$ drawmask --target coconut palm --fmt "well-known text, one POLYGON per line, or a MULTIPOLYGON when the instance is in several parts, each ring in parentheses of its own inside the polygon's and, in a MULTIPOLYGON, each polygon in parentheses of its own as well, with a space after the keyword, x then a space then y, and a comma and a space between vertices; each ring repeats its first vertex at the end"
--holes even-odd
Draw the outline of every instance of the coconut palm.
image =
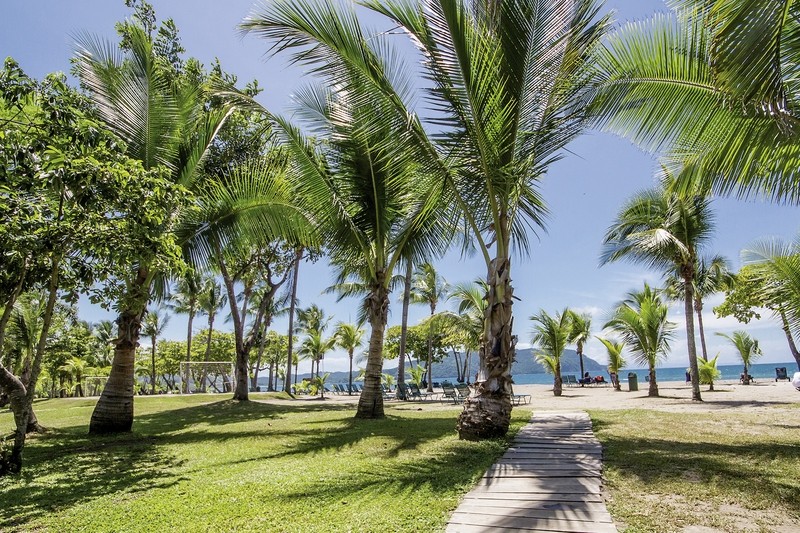
POLYGON ((742 384, 749 385, 752 378, 749 374, 749 368, 754 360, 761 356, 762 352, 759 346, 758 340, 754 339, 746 331, 735 331, 730 335, 719 332, 715 333, 719 336, 726 338, 734 347, 737 351, 740 358, 744 366, 742 378, 742 384))
POLYGON ((568 309, 564 309, 563 311, 552 316, 543 310, 529 318, 535 322, 532 342, 536 347, 536 356, 538 361, 544 364, 546 368, 554 374, 554 386, 553 391, 555 396, 562 396, 562 383, 560 359, 574 329, 573 321, 575 314, 568 309))
POLYGON ((591 336, 591 316, 588 314, 579 314, 573 311, 571 320, 572 326, 572 330, 569 336, 568 342, 576 344, 576 352, 579 356, 580 370, 580 375, 584 377, 583 350, 584 346, 591 336))
POLYGON ((699 375, 701 383, 709 385, 709 391, 714 391, 714 380, 719 378, 721 374, 717 367, 717 362, 719 355, 718 353, 713 359, 709 360, 702 357, 699 358, 699 375))
POLYGON ((676 9, 675 15, 656 15, 652 19, 629 24, 610 36, 599 62, 598 93, 594 110, 608 129, 629 138, 644 148, 663 155, 662 161, 680 175, 679 186, 691 189, 699 184, 718 193, 746 196, 756 193, 775 200, 800 201, 800 174, 796 155, 800 144, 794 132, 798 117, 795 103, 799 95, 793 74, 800 63, 800 46, 794 37, 799 7, 794 1, 681 0, 672 3, 676 9))
MULTIPOLYGON (((188 314, 187 333, 187 340, 186 361, 191 362, 191 352, 193 332, 193 321, 199 309, 198 297, 202 286, 203 281, 198 272, 192 269, 178 280, 175 292, 170 295, 170 302, 167 307, 177 314, 188 314)), ((188 392, 188 382, 183 384, 184 392, 188 392)))
POLYGON ((337 346, 343 349, 347 350, 349 358, 349 382, 348 394, 352 394, 353 370, 353 355, 356 349, 362 347, 364 330, 353 324, 340 322, 337 326, 335 336, 337 346))
POLYGON ((113 345, 117 337, 116 325, 111 320, 102 320, 96 323, 92 329, 92 334, 99 345, 100 353, 100 357, 98 357, 98 362, 100 367, 108 367, 111 363, 111 358, 113 354, 113 345))
POLYGON ((91 370, 90 365, 84 360, 78 357, 72 357, 57 369, 68 376, 70 382, 73 384, 72 389, 75 397, 84 397, 83 383, 86 373, 91 370))
MULTIPOLYGON (((418 267, 412 278, 411 295, 411 302, 419 304, 428 304, 430 311, 430 317, 434 316, 439 300, 446 297, 449 287, 446 281, 436 270, 431 263, 426 262, 418 267)), ((428 336, 428 346, 427 367, 428 371, 427 380, 428 383, 427 392, 432 393, 433 389, 432 381, 433 331, 429 329, 428 336)), ((433 324, 432 320, 429 324, 433 324)))
POLYGON ((300 117, 324 143, 313 143, 284 119, 275 116, 274 127, 290 154, 290 172, 324 236, 324 244, 342 281, 354 276, 368 287, 366 299, 371 333, 363 392, 360 397, 356 416, 360 418, 384 417, 383 398, 380 386, 384 335, 387 320, 392 273, 401 261, 417 261, 434 255, 449 243, 448 226, 437 226, 441 194, 431 173, 424 172, 413 146, 408 114, 399 110, 391 98, 377 89, 370 76, 377 73, 386 87, 409 87, 409 80, 402 79, 406 70, 389 51, 384 37, 367 38, 363 33, 353 10, 328 3, 279 3, 262 4, 243 24, 243 28, 278 44, 273 51, 314 43, 312 54, 300 53, 297 60, 314 66, 328 88, 309 87, 299 93, 300 117), (349 51, 367 60, 373 73, 348 67, 349 51), (349 49, 340 55, 334 48, 339 45, 349 49))
POLYGON ((465 351, 464 370, 461 375, 466 374, 466 370, 469 365, 471 353, 479 349, 483 332, 486 309, 486 297, 488 286, 485 281, 479 279, 469 283, 460 283, 455 285, 448 296, 448 300, 455 300, 457 304, 458 320, 455 324, 462 333, 463 347, 465 351))
POLYGON ((620 371, 626 366, 626 362, 622 356, 622 352, 626 343, 595 336, 606 348, 608 357, 608 368, 610 373, 616 376, 616 379, 612 379, 614 387, 617 391, 621 390, 619 375, 620 371))
MULTIPOLYGON (((703 359, 708 360, 708 356, 702 312, 704 307, 704 300, 708 297, 727 289, 733 284, 733 278, 728 261, 723 257, 718 255, 713 257, 704 257, 699 259, 695 272, 693 292, 694 296, 694 309, 697 319, 703 359)), ((679 271, 674 271, 667 277, 665 285, 665 293, 670 299, 682 300, 684 296, 683 280, 679 271)))
POLYGON ((359 74, 359 88, 388 103, 386 114, 404 116, 404 135, 393 138, 395 145, 409 136, 417 151, 415 161, 425 167, 425 176, 435 176, 453 198, 446 204, 457 208, 486 265, 489 293, 479 379, 457 424, 462 438, 484 438, 506 434, 510 420, 511 364, 513 357, 510 262, 512 244, 524 253, 528 248, 527 229, 541 225, 546 208, 535 186, 564 146, 580 132, 585 120, 583 98, 588 91, 585 77, 587 60, 607 26, 608 18, 598 16, 598 5, 592 0, 550 3, 531 0, 503 3, 423 0, 416 4, 367 0, 365 6, 390 18, 409 34, 423 56, 426 74, 434 83, 429 93, 439 129, 444 125, 440 152, 430 144, 421 124, 390 80, 398 79, 395 74, 388 75, 372 49, 364 54, 364 39, 353 11, 344 14, 326 2, 275 3, 250 16, 242 25, 247 30, 256 31, 274 42, 279 50, 299 50, 292 57, 329 77, 332 86, 354 87, 343 75, 359 74), (445 165, 437 154, 449 153, 454 165, 445 165))
MULTIPOLYGON (((204 361, 209 362, 212 345, 212 337, 214 324, 218 311, 224 307, 227 303, 227 296, 223 291, 222 286, 213 278, 208 278, 203 282, 201 290, 198 295, 198 304, 199 308, 207 317, 207 332, 206 347, 204 361)), ((206 367, 204 367, 201 376, 201 392, 206 392, 206 367)))
POLYGON ((662 301, 658 292, 645 283, 642 291, 636 291, 628 293, 628 298, 617 306, 611 318, 604 326, 619 334, 624 342, 628 346, 637 362, 648 366, 649 372, 649 396, 658 396, 658 389, 656 379, 656 367, 661 359, 666 357, 670 347, 670 343, 674 336, 675 324, 667 320, 668 306, 662 301))
POLYGON ((621 259, 627 259, 664 272, 679 271, 683 284, 684 313, 687 335, 687 347, 692 379, 692 398, 696 401, 702 401, 699 385, 694 325, 694 290, 699 252, 713 234, 713 216, 710 209, 710 199, 700 195, 683 197, 669 191, 669 177, 661 187, 642 192, 627 201, 606 233, 601 258, 602 264, 621 259))
POLYGON ((159 309, 148 311, 144 316, 142 322, 143 327, 142 332, 143 336, 151 337, 151 394, 156 394, 156 366, 155 362, 156 356, 156 348, 158 337, 163 334, 169 321, 169 315, 162 313, 159 309))
POLYGON ((319 377, 320 368, 320 363, 327 352, 331 350, 336 345, 336 336, 324 339, 321 331, 310 331, 302 343, 299 350, 298 355, 301 358, 310 360, 312 364, 311 369, 311 378, 319 377))

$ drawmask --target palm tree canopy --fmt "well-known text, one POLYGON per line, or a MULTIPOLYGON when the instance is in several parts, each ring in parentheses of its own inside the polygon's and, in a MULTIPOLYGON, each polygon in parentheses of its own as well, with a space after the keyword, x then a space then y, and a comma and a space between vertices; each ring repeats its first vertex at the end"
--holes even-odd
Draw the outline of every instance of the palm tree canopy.
POLYGON ((598 96, 594 102, 594 111, 607 128, 629 138, 646 149, 663 154, 663 161, 681 178, 677 184, 685 190, 699 183, 720 193, 747 196, 757 193, 776 200, 800 201, 800 174, 796 163, 800 146, 796 132, 798 125, 797 108, 798 88, 794 73, 800 61, 800 45, 796 38, 800 11, 800 4, 791 0, 760 0, 745 2, 738 0, 677 0, 675 15, 657 15, 647 21, 628 24, 610 36, 598 62, 598 96))
POLYGON ((543 310, 529 318, 535 322, 532 343, 536 345, 538 353, 558 360, 561 356, 568 343, 573 326, 572 320, 574 316, 569 309, 564 309, 561 313, 557 313, 552 316, 543 310))
POLYGON ((412 302, 417 303, 428 304, 431 309, 431 313, 433 313, 439 301, 447 296, 449 288, 447 281, 438 273, 432 264, 426 262, 419 266, 412 279, 411 298, 412 302))
POLYGON ((606 347, 609 363, 609 369, 614 372, 618 373, 627 364, 622 355, 626 343, 597 336, 595 337, 606 347))
POLYGON ((207 278, 203 284, 203 288, 199 294, 198 301, 201 310, 208 316, 213 317, 217 311, 226 305, 228 299, 220 284, 213 278, 207 278))
POLYGON ((712 235, 714 226, 709 198, 699 195, 684 197, 670 192, 668 182, 663 187, 637 193, 623 205, 616 219, 606 233, 601 254, 601 264, 624 258, 665 272, 676 267, 694 266, 698 251, 712 235))
POLYGON ((758 341, 750 336, 747 332, 739 330, 734 332, 730 335, 724 333, 718 332, 716 334, 727 339, 733 345, 742 361, 746 366, 750 366, 753 361, 762 354, 758 341))
POLYGON ((163 334, 170 320, 170 316, 161 312, 160 310, 155 310, 149 311, 144 315, 142 322, 142 332, 144 336, 150 337, 155 342, 156 339, 163 334))
POLYGON ((341 322, 336 326, 335 341, 337 346, 348 351, 349 353, 362 346, 365 330, 353 324, 341 322))
POLYGON ((580 314, 571 310, 571 320, 572 328, 569 337, 569 343, 573 343, 577 344, 582 348, 584 344, 588 341, 591 336, 591 315, 586 313, 580 314))
POLYGON ((628 294, 628 298, 617 306, 611 318, 604 326, 619 334, 623 341, 630 349, 638 363, 655 366, 658 360, 666 356, 673 338, 676 324, 667 320, 668 307, 663 303, 657 291, 645 283, 642 291, 635 291, 628 294))

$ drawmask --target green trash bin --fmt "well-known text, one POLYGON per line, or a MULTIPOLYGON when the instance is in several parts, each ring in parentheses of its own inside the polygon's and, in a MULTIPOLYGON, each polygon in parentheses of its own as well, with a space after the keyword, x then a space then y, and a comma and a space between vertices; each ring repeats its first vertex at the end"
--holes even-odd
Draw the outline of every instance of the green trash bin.
POLYGON ((631 372, 629 373, 628 374, 628 379, 629 391, 638 391, 638 378, 637 374, 631 372))

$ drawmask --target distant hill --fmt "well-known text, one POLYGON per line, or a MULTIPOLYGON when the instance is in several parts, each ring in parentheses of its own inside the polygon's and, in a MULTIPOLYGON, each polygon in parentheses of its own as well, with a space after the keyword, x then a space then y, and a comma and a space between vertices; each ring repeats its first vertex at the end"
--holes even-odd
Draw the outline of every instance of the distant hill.
MULTIPOLYGON (((535 362, 532 349, 517 349, 515 361, 512 366, 512 374, 541 374, 546 373, 543 366, 535 362)), ((444 378, 454 379, 457 375, 455 359, 452 353, 441 362, 433 364, 433 381, 439 381, 444 378)), ((568 349, 563 352, 561 360, 562 374, 575 374, 577 378, 580 373, 580 367, 578 355, 574 350, 568 349)), ((584 369, 593 375, 606 373, 606 366, 584 354, 584 369)), ((345 372, 331 372, 327 383, 338 383, 347 382, 349 373, 345 372)), ((474 353, 471 360, 470 381, 474 380, 475 373, 477 372, 478 356, 474 353)), ((385 373, 396 375, 397 369, 396 364, 389 368, 384 368, 385 373)), ((299 374, 299 379, 310 378, 310 373, 299 374)), ((358 371, 354 370, 354 378, 358 371)), ((263 384, 267 383, 265 378, 263 384)))

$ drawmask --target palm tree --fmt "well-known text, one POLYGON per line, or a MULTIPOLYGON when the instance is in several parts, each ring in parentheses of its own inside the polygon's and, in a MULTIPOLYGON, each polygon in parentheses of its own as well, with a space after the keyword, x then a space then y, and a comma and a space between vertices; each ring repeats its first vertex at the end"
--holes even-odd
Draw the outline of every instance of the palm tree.
POLYGON ((90 370, 89 364, 84 360, 78 357, 72 357, 57 369, 68 376, 70 381, 74 384, 74 396, 82 397, 84 396, 83 383, 86 372, 90 370))
MULTIPOLYGON (((435 313, 437 305, 440 299, 446 297, 449 287, 445 279, 440 276, 434 267, 430 263, 426 262, 419 266, 414 274, 411 289, 411 302, 421 304, 427 304, 430 309, 431 318, 435 313)), ((428 384, 427 392, 433 393, 432 376, 432 361, 433 343, 432 339, 433 331, 429 329, 428 336, 427 379, 428 384)), ((429 324, 433 324, 432 320, 429 324)))
MULTIPOLYGON (((250 16, 242 25, 245 30, 256 31, 274 42, 278 50, 297 50, 292 59, 316 69, 328 78, 330 86, 358 87, 386 105, 384 115, 404 117, 402 135, 391 138, 395 146, 409 140, 416 151, 414 161, 448 190, 448 205, 458 209, 463 222, 452 227, 469 227, 475 246, 485 261, 489 286, 485 336, 482 342, 480 377, 458 421, 461 438, 487 438, 506 434, 510 420, 511 363, 514 356, 512 328, 510 260, 512 243, 524 253, 528 248, 526 229, 542 225, 546 207, 535 186, 563 147, 580 132, 585 121, 583 98, 588 92, 586 69, 589 57, 607 27, 608 17, 598 17, 598 7, 593 0, 551 3, 528 0, 516 2, 449 2, 423 0, 413 7, 405 3, 367 0, 365 6, 390 18, 410 35, 423 57, 427 76, 435 83, 429 92, 439 128, 445 126, 439 150, 433 147, 415 114, 407 109, 404 95, 395 90, 398 73, 389 73, 372 48, 365 50, 365 40, 353 10, 342 14, 326 2, 273 4, 250 16), (439 159, 440 152, 452 156, 452 166, 439 159), (345 77, 358 74, 358 84, 345 77)), ((377 374, 368 371, 368 388, 378 388, 377 374)), ((438 203, 438 195, 428 196, 431 205, 438 203)))
POLYGON ((545 368, 552 372, 554 376, 554 386, 553 391, 555 396, 562 396, 562 383, 560 359, 574 329, 573 320, 576 314, 565 308, 561 313, 556 313, 553 317, 543 310, 529 318, 535 323, 532 341, 537 347, 537 361, 544 364, 545 368))
POLYGON ((455 285, 447 299, 454 299, 457 304, 457 311, 459 319, 457 324, 463 335, 465 357, 463 374, 466 374, 466 369, 469 365, 471 352, 479 349, 483 332, 487 300, 488 285, 485 281, 478 279, 470 283, 460 283, 455 285))
POLYGON ((608 38, 605 52, 599 59, 598 91, 594 111, 607 128, 634 141, 643 148, 663 155, 662 161, 680 177, 678 184, 689 191, 699 186, 726 195, 749 196, 756 193, 777 201, 800 202, 800 174, 796 160, 799 140, 795 134, 797 89, 793 74, 800 63, 800 50, 794 37, 797 8, 792 1, 683 0, 673 3, 676 8, 675 16, 657 15, 650 20, 627 25, 608 38))
POLYGON ((717 361, 719 356, 719 352, 713 359, 709 360, 705 358, 699 358, 699 364, 700 383, 709 385, 709 391, 714 391, 714 380, 719 378, 721 374, 717 367, 717 361))
POLYGON ((568 342, 576 344, 576 351, 579 357, 580 369, 580 375, 584 377, 583 349, 584 345, 589 339, 591 335, 591 316, 588 314, 579 314, 572 311, 571 325, 572 323, 572 329, 569 336, 568 342))
POLYGON ((337 326, 335 336, 337 346, 343 349, 347 350, 349 358, 349 385, 348 394, 352 394, 353 370, 353 355, 356 349, 362 346, 364 330, 353 324, 340 322, 337 326))
MULTIPOLYGON (((198 296, 198 304, 200 309, 207 317, 207 340, 204 361, 209 363, 212 344, 212 336, 214 324, 217 312, 227 304, 227 296, 223 291, 221 285, 213 278, 207 278, 204 282, 201 290, 198 296)), ((201 374, 201 392, 206 392, 206 380, 207 374, 205 365, 201 374)))
MULTIPOLYGON (((723 257, 718 255, 713 257, 704 257, 699 260, 695 272, 693 292, 694 296, 694 310, 697 317, 703 359, 708 360, 708 355, 702 313, 704 306, 704 299, 729 288, 733 282, 733 276, 730 271, 729 262, 723 257)), ((675 271, 667 278, 665 286, 665 294, 672 299, 681 300, 684 296, 683 281, 680 276, 680 271, 675 271)))
POLYGON ((667 320, 668 307, 663 303, 657 291, 645 283, 642 291, 629 293, 628 298, 617 306, 612 317, 604 326, 619 334, 624 342, 630 349, 636 361, 641 364, 647 364, 649 371, 649 396, 658 397, 658 389, 656 379, 656 367, 660 360, 666 356, 670 347, 670 343, 674 336, 675 324, 667 320))
POLYGON ((692 384, 692 398, 696 401, 702 401, 700 389, 694 327, 694 291, 698 253, 713 233, 713 218, 710 208, 710 200, 700 195, 685 197, 669 192, 669 179, 659 188, 642 192, 636 195, 623 206, 604 238, 604 246, 601 258, 601 265, 622 258, 664 271, 679 271, 683 285, 684 312, 687 335, 687 345, 692 384))
POLYGON ((144 316, 142 322, 143 327, 142 332, 143 336, 151 337, 151 394, 156 394, 156 350, 157 340, 164 332, 169 321, 169 315, 163 314, 158 310, 148 311, 144 316))
MULTIPOLYGON (((173 311, 179 314, 188 314, 186 361, 191 362, 191 352, 193 332, 193 320, 199 309, 199 305, 198 300, 203 281, 198 272, 193 269, 188 271, 185 275, 178 279, 176 290, 170 297, 171 302, 168 307, 173 311)), ((188 393, 188 379, 183 384, 183 392, 188 393)))
POLYGON ((620 342, 610 339, 603 338, 596 336, 596 338, 605 346, 607 351, 609 364, 608 365, 609 372, 617 378, 613 379, 612 380, 614 387, 617 391, 621 391, 621 387, 619 379, 619 372, 625 367, 626 362, 622 356, 622 352, 625 346, 625 342, 620 342))
POLYGON ((742 251, 742 258, 757 287, 760 302, 773 311, 780 318, 791 351, 800 369, 800 356, 793 340, 791 324, 795 324, 795 334, 800 323, 800 236, 792 242, 786 243, 779 239, 773 239, 755 243, 742 251))
POLYGON ((750 385, 751 377, 749 374, 749 368, 755 359, 763 354, 759 346, 758 340, 754 339, 746 331, 734 331, 732 335, 718 332, 717 335, 728 339, 737 351, 740 358, 744 366, 742 378, 742 383, 746 385, 750 385))
POLYGON ((302 358, 311 360, 311 378, 319 377, 319 366, 326 353, 332 349, 336 343, 336 337, 324 339, 321 331, 310 331, 300 347, 298 356, 302 358))
POLYGON ((113 354, 113 345, 117 337, 116 325, 110 320, 102 320, 95 324, 92 330, 92 334, 98 343, 100 348, 101 356, 98 361, 101 367, 105 367, 111 365, 111 357, 113 354))
POLYGON ((388 314, 390 285, 395 268, 401 261, 418 260, 435 255, 449 242, 447 227, 437 225, 441 192, 434 187, 440 184, 424 168, 415 151, 409 126, 409 115, 371 81, 373 74, 380 77, 385 88, 410 86, 403 76, 406 71, 387 50, 385 37, 368 38, 363 35, 354 11, 328 4, 294 3, 263 4, 242 23, 243 30, 254 32, 278 44, 273 51, 313 43, 314 54, 299 53, 300 62, 314 64, 328 89, 310 87, 299 93, 298 99, 302 106, 300 116, 325 143, 313 143, 284 119, 275 116, 274 127, 290 154, 290 174, 299 187, 298 196, 304 199, 324 236, 324 244, 342 280, 355 277, 368 288, 366 300, 371 331, 363 392, 360 396, 356 418, 383 418, 383 397, 380 386, 383 358, 383 341, 388 314), (374 72, 349 68, 348 61, 364 58, 374 72), (339 45, 350 48, 346 51, 335 49, 339 45))

